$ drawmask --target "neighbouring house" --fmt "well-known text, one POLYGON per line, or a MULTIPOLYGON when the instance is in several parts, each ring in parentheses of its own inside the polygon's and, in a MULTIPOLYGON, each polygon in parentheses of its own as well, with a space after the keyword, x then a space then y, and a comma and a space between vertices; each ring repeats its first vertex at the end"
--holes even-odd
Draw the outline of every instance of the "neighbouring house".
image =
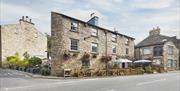
POLYGON ((149 36, 142 41, 136 45, 135 50, 135 58, 138 59, 148 59, 152 61, 152 64, 161 66, 165 69, 163 70, 177 70, 179 67, 179 49, 180 51, 179 47, 180 41, 175 37, 171 37, 163 35, 160 34, 160 29, 158 26, 155 30, 155 28, 149 32, 149 36))
POLYGON ((47 48, 47 40, 46 35, 37 30, 34 23, 32 23, 32 20, 27 17, 29 16, 23 16, 22 19, 20 19, 18 24, 9 24, 1 25, 1 29, 0 33, 1 37, 0 38, 0 63, 3 64, 8 56, 11 56, 15 54, 15 53, 19 53, 19 55, 23 56, 24 53, 27 52, 31 55, 29 56, 36 56, 42 58, 46 58, 47 52, 46 54, 47 48))
POLYGON ((52 43, 51 54, 52 64, 51 71, 52 75, 61 75, 63 69, 70 69, 72 70, 85 68, 94 69, 101 69, 105 68, 105 64, 102 61, 103 57, 111 59, 111 60, 121 58, 133 59, 134 57, 134 41, 135 39, 126 35, 121 34, 116 31, 112 31, 98 26, 98 19, 100 19, 96 16, 93 16, 90 20, 86 22, 60 13, 55 12, 51 12, 51 29, 52 43))

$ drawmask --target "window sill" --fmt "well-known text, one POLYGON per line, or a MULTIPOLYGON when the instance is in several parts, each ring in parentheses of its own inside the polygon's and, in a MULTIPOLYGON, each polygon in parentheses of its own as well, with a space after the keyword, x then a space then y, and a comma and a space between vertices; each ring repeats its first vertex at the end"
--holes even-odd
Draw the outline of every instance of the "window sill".
POLYGON ((69 50, 69 52, 80 53, 80 51, 78 50, 69 50))
POLYGON ((117 55, 117 53, 112 53, 112 55, 117 55))
POLYGON ((98 38, 98 36, 91 35, 91 37, 98 38))
POLYGON ((91 54, 95 54, 98 55, 100 53, 96 52, 91 52, 91 54))
POLYGON ((75 31, 71 29, 70 31, 72 32, 79 33, 79 31, 77 31, 79 30, 75 31))
POLYGON ((113 41, 112 39, 112 42, 117 43, 117 41, 113 41))

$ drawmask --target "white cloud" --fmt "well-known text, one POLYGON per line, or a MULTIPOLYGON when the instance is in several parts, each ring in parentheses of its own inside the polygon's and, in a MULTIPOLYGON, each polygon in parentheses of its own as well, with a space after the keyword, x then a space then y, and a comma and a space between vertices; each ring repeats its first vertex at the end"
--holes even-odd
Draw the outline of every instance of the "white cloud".
POLYGON ((111 28, 113 31, 113 27, 117 27, 116 28, 120 33, 129 35, 135 38, 136 38, 136 43, 142 40, 149 35, 149 30, 153 28, 153 27, 160 26, 162 34, 168 35, 171 36, 180 36, 179 32, 180 30, 179 22, 180 18, 180 7, 178 3, 176 3, 180 1, 176 0, 95 0, 97 1, 91 0, 55 0, 47 1, 41 0, 46 3, 39 5, 33 5, 32 1, 32 5, 28 6, 24 6, 20 5, 21 3, 17 5, 16 3, 8 4, 10 3, 1 3, 1 12, 0 21, 3 23, 11 23, 17 21, 21 16, 26 15, 31 16, 37 27, 43 32, 50 32, 50 25, 51 21, 50 20, 51 16, 50 15, 50 11, 55 11, 61 13, 63 13, 69 16, 73 17, 86 21, 90 19, 90 14, 94 12, 100 18, 99 21, 100 26, 102 26, 106 28, 111 28))
POLYGON ((114 11, 111 9, 115 9, 115 4, 121 3, 125 0, 95 0, 97 1, 91 0, 89 0, 86 2, 91 4, 91 7, 95 7, 94 6, 99 8, 100 9, 106 10, 109 11, 114 11))
POLYGON ((68 4, 72 4, 76 2, 75 0, 51 0, 53 2, 54 1, 55 3, 68 4))
POLYGON ((11 21, 19 18, 22 16, 29 16, 33 18, 39 18, 40 16, 40 14, 36 12, 35 12, 31 9, 27 7, 23 6, 19 6, 10 4, 2 3, 4 4, 1 4, 0 12, 1 12, 0 16, 0 20, 6 22, 6 23, 9 22, 13 22, 11 21))
POLYGON ((131 4, 132 6, 138 8, 151 9, 156 9, 165 8, 170 6, 174 0, 133 0, 133 2, 131 4))

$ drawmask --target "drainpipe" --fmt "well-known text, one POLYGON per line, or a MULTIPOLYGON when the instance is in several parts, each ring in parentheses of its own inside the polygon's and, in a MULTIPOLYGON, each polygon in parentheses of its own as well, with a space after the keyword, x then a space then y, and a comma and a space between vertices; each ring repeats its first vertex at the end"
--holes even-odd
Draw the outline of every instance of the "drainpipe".
POLYGON ((2 47, 1 34, 1 24, 0 26, 0 69, 2 66, 2 47))
POLYGON ((105 49, 105 53, 107 57, 107 32, 105 30, 105 35, 106 39, 105 42, 106 40, 105 49))
MULTIPOLYGON (((107 53, 108 55, 107 50, 107 44, 108 46, 107 41, 107 32, 105 30, 105 35, 106 39, 105 42, 106 40, 105 48, 106 56, 107 58, 107 53)), ((106 77, 107 75, 107 61, 106 63, 106 77)))

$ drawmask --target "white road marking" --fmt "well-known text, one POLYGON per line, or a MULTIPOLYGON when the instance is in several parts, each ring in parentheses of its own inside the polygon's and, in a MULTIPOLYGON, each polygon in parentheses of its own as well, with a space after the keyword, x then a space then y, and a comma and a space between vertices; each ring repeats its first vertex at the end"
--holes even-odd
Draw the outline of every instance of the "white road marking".
POLYGON ((135 85, 137 86, 146 85, 146 84, 150 84, 162 81, 165 81, 167 79, 161 79, 159 80, 155 80, 146 82, 142 82, 135 85))

